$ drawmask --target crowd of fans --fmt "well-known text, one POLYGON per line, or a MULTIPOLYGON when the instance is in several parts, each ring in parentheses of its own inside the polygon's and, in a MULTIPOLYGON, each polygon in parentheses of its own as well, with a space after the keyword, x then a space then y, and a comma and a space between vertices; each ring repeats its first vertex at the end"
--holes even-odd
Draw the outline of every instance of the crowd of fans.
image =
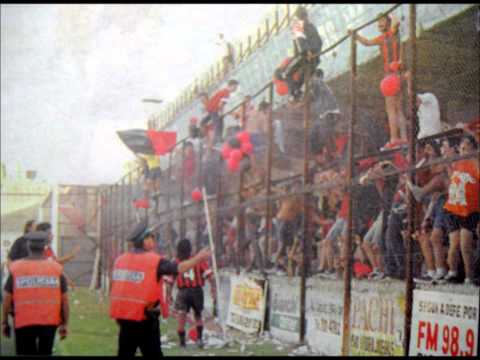
MULTIPOLYGON (((313 185, 336 184, 327 190, 312 191, 307 204, 302 194, 297 194, 303 185, 301 178, 293 176, 290 180, 272 186, 272 194, 292 194, 272 203, 272 228, 267 230, 267 207, 265 202, 247 206, 244 212, 233 211, 216 217, 221 231, 215 232, 219 266, 239 266, 247 271, 293 275, 301 273, 305 260, 308 275, 334 279, 342 276, 348 251, 354 252, 354 276, 378 281, 389 278, 404 279, 407 235, 407 198, 410 192, 414 197, 417 214, 413 237, 414 271, 415 281, 425 283, 461 283, 478 285, 480 280, 479 207, 479 160, 473 154, 478 153, 479 120, 460 125, 463 131, 443 132, 438 101, 434 94, 428 92, 417 94, 418 122, 416 164, 409 164, 406 155, 407 126, 402 105, 402 92, 385 98, 390 137, 386 146, 375 148, 375 156, 354 160, 354 186, 349 190, 347 182, 347 150, 348 138, 346 121, 332 92, 323 80, 323 71, 319 68, 322 41, 315 27, 309 22, 306 10, 300 7, 293 24, 294 52, 282 62, 273 75, 274 80, 288 83, 289 99, 286 109, 301 109, 305 95, 305 70, 311 74, 311 104, 312 124, 309 142, 313 160, 309 176, 313 185), (353 249, 346 249, 349 203, 352 203, 352 227, 353 249), (403 170, 417 166, 414 185, 403 170), (305 257, 300 245, 307 233, 305 257), (266 245, 267 231, 272 235, 266 245), (467 158, 451 160, 462 156, 467 158)), ((237 90, 239 82, 231 78, 226 86, 213 94, 201 93, 202 113, 190 122, 190 138, 187 142, 184 155, 178 154, 173 179, 177 184, 183 178, 185 194, 204 183, 208 196, 216 195, 221 161, 221 146, 241 131, 247 131, 255 150, 248 157, 248 166, 243 169, 243 189, 240 193, 242 203, 266 195, 264 162, 268 141, 268 121, 272 115, 275 151, 285 153, 284 127, 288 120, 272 110, 272 105, 263 99, 255 106, 251 97, 245 95, 243 107, 232 113, 226 113, 229 98, 237 90), (202 172, 196 176, 201 164, 202 172)), ((367 46, 376 45, 380 47, 385 75, 396 73, 408 84, 410 75, 402 60, 398 20, 385 14, 378 22, 379 36, 371 41, 355 33, 356 40, 367 46)), ((206 222, 200 218, 194 235, 202 246, 209 243, 206 222)))

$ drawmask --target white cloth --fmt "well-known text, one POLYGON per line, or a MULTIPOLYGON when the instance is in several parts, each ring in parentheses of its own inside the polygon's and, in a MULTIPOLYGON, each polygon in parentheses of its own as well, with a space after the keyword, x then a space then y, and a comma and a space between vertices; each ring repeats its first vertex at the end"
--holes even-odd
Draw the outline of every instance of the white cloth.
POLYGON ((440 110, 438 101, 435 95, 431 93, 417 94, 421 101, 421 103, 417 111, 419 127, 419 132, 417 136, 418 139, 429 136, 442 132, 442 125, 440 119, 440 110))

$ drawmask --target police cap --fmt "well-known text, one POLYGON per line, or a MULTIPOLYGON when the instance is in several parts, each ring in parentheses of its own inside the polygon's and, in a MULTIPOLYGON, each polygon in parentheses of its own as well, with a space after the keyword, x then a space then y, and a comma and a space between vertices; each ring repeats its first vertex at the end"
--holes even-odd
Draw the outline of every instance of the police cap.
POLYGON ((146 236, 152 233, 152 232, 150 228, 148 228, 148 221, 149 220, 145 219, 136 225, 134 229, 127 238, 127 241, 134 242, 132 243, 137 243, 143 241, 146 236))

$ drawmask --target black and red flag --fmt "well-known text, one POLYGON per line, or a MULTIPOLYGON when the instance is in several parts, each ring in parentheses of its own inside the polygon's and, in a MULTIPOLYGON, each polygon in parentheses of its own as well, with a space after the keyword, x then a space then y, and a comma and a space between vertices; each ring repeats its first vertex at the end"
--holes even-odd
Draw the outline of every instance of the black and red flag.
POLYGON ((132 152, 150 155, 163 155, 171 151, 175 145, 177 140, 176 133, 177 132, 136 129, 129 130, 117 131, 118 135, 123 142, 132 152))

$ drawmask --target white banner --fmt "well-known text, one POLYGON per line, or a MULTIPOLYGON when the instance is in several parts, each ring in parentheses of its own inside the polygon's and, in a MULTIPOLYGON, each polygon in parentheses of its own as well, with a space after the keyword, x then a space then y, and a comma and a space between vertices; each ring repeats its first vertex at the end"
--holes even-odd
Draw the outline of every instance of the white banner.
POLYGON ((414 296, 412 312, 412 322, 409 355, 473 356, 478 356, 479 309, 479 295, 465 295, 434 291, 414 290, 414 296))
POLYGON ((270 331, 273 337, 280 339, 286 342, 295 343, 300 341, 300 284, 298 279, 280 278, 272 278, 269 282, 270 300, 270 331))
POLYGON ((265 315, 265 293, 264 289, 265 281, 263 280, 237 276, 231 276, 231 285, 230 302, 227 317, 227 325, 235 328, 247 333, 255 333, 263 329, 263 323, 265 315))
POLYGON ((306 333, 306 339, 308 344, 314 352, 324 355, 335 356, 341 355, 342 335, 343 331, 342 327, 343 311, 343 290, 331 282, 324 282, 320 284, 317 282, 312 285, 307 287, 306 298, 306 322, 307 326, 306 333))
POLYGON ((352 304, 350 318, 351 322, 350 355, 356 355, 360 356, 371 355, 394 356, 404 356, 403 339, 405 303, 405 298, 403 289, 398 290, 395 286, 390 287, 385 283, 379 283, 377 284, 363 284, 365 287, 362 292, 360 289, 352 291, 352 304))

